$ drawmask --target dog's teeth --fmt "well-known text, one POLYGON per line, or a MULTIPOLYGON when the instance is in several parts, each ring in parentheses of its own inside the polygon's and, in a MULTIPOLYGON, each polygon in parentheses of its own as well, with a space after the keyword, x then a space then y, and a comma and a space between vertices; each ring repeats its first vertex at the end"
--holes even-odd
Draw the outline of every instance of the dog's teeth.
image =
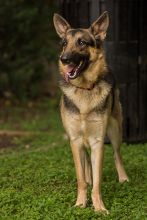
POLYGON ((80 68, 83 62, 82 63, 82 60, 77 68, 78 70, 80 68))
POLYGON ((83 63, 83 61, 81 61, 77 68, 76 68, 74 72, 73 71, 71 72, 67 72, 67 75, 70 77, 68 78, 74 79, 76 77, 79 70, 83 63))

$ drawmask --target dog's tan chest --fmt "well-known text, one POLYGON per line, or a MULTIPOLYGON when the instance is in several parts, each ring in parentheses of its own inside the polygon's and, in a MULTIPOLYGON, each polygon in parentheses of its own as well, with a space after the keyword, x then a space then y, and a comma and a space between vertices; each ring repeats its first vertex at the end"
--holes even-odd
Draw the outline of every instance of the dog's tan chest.
POLYGON ((67 90, 63 90, 64 93, 71 102, 71 103, 75 105, 75 108, 77 108, 77 111, 73 111, 75 110, 69 107, 70 103, 69 102, 67 107, 66 104, 62 98, 62 102, 61 109, 62 120, 65 128, 68 134, 71 139, 75 139, 79 137, 83 138, 85 144, 88 143, 88 137, 91 137, 97 135, 98 129, 98 128, 102 123, 102 118, 106 116, 105 115, 103 111, 103 107, 105 110, 105 103, 107 102, 108 105, 108 100, 111 88, 110 86, 105 84, 105 86, 102 82, 101 86, 100 86, 96 88, 92 91, 82 91, 75 89, 71 88, 67 90))
POLYGON ((103 81, 101 83, 92 90, 85 90, 73 87, 68 88, 64 88, 64 86, 62 89, 64 93, 78 109, 81 115, 84 115, 81 117, 85 117, 85 115, 90 113, 91 111, 97 107, 101 107, 105 101, 107 97, 110 92, 111 88, 112 87, 103 81))

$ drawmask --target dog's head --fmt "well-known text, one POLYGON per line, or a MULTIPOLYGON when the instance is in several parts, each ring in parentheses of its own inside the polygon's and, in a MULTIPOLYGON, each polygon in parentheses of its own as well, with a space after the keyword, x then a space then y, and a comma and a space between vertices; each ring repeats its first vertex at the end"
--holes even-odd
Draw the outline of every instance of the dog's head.
POLYGON ((67 81, 76 79, 78 77, 84 75, 81 73, 85 73, 88 69, 89 71, 92 65, 100 59, 103 55, 102 43, 106 36, 106 32, 109 24, 108 12, 104 12, 88 29, 73 29, 69 24, 64 18, 57 14, 54 15, 54 25, 57 33, 61 39, 62 49, 61 56, 60 54, 59 64, 61 72, 66 80, 67 81))

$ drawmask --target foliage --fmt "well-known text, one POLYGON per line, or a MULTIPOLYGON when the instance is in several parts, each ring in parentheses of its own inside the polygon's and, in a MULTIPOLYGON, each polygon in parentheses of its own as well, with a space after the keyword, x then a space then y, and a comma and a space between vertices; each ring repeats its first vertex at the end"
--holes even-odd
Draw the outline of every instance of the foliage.
POLYGON ((146 219, 145 214, 145 203, 146 182, 145 176, 146 158, 145 153, 147 145, 145 144, 129 145, 123 144, 122 149, 123 157, 126 169, 130 178, 130 183, 119 184, 115 169, 112 152, 112 148, 108 145, 106 146, 103 176, 102 192, 105 205, 110 210, 110 215, 104 216, 93 211, 90 195, 90 188, 88 194, 88 205, 86 209, 75 208, 74 205, 76 197, 76 179, 72 156, 68 142, 65 140, 63 130, 59 118, 59 114, 56 110, 56 102, 52 103, 47 103, 41 107, 35 105, 32 109, 33 118, 26 115, 28 111, 28 107, 24 110, 11 107, 7 113, 3 112, 5 120, 5 128, 14 129, 13 124, 17 122, 21 125, 19 129, 24 129, 27 131, 34 131, 33 136, 13 137, 13 146, 6 148, 1 148, 0 153, 0 219, 3 220, 36 220, 70 220, 94 220, 98 219, 119 220, 141 220, 146 219), (24 113, 25 119, 21 117, 24 113))
POLYGON ((0 95, 10 96, 10 94, 14 94, 17 98, 22 99, 28 97, 35 97, 40 94, 42 89, 41 82, 47 78, 47 75, 52 73, 46 73, 44 68, 44 64, 56 59, 56 47, 55 34, 52 23, 52 19, 53 13, 56 9, 57 6, 49 0, 44 1, 40 0, 1 0, 0 3, 0 51, 0 95))

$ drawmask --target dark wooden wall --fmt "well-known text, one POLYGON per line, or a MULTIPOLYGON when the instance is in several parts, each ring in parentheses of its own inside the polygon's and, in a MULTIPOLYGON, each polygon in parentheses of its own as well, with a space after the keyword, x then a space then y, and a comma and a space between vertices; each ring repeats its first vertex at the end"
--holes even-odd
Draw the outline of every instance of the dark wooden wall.
POLYGON ((145 0, 87 0, 83 1, 77 0, 61 0, 61 13, 70 23, 74 27, 89 27, 91 22, 93 22, 103 11, 108 10, 110 17, 110 25, 105 45, 107 58, 109 64, 116 77, 120 90, 120 95, 123 108, 124 124, 123 122, 124 130, 124 139, 129 142, 138 141, 147 141, 147 1, 145 0))

